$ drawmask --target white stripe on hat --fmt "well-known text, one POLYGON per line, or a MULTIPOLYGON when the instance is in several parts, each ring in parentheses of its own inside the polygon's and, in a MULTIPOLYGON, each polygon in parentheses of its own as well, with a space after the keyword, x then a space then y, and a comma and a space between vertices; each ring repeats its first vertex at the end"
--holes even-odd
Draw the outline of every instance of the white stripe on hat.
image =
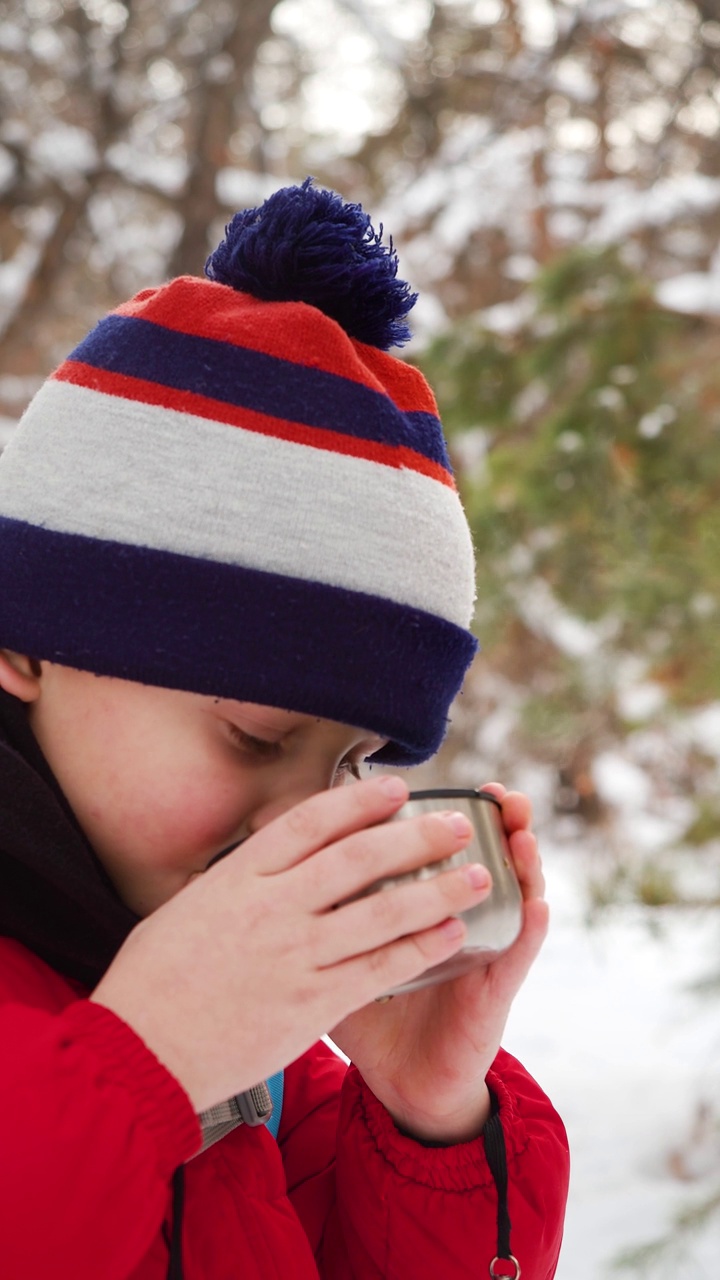
POLYGON ((124 399, 50 379, 36 395, 4 453, 0 470, 0 514, 59 531, 171 551, 333 585, 390 599, 425 610, 465 628, 470 624, 474 595, 474 566, 470 536, 459 499, 452 489, 422 474, 218 424, 190 414, 124 399))

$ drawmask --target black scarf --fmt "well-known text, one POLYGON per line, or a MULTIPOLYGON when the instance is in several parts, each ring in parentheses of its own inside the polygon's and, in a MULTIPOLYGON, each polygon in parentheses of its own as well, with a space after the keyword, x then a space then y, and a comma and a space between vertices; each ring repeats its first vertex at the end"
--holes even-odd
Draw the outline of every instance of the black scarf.
POLYGON ((0 934, 20 941, 58 971, 91 987, 97 983, 137 919, 119 896, 80 827, 29 726, 25 705, 0 689, 0 934))

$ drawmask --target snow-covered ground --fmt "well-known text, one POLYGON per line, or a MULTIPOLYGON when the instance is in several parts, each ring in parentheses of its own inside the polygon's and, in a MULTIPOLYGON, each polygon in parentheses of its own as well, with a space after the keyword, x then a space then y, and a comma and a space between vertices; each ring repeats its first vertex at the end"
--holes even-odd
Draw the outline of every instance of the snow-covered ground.
MULTIPOLYGON (((720 989, 701 996, 691 989, 694 982, 720 970, 720 920, 718 913, 687 911, 652 916, 638 907, 612 908, 589 928, 586 922, 586 864, 577 849, 546 850, 544 860, 553 919, 551 931, 540 959, 514 1005, 504 1043, 539 1080, 563 1115, 569 1134, 573 1169, 565 1241, 556 1280, 605 1280, 610 1275, 629 1277, 640 1273, 613 1271, 613 1260, 624 1250, 668 1234, 679 1211, 720 1189, 720 989), (708 1116, 698 1118, 698 1106, 708 1104, 708 1116)), ((681 1254, 657 1262, 643 1276, 717 1280, 720 1264, 720 1214, 684 1244, 681 1254)))

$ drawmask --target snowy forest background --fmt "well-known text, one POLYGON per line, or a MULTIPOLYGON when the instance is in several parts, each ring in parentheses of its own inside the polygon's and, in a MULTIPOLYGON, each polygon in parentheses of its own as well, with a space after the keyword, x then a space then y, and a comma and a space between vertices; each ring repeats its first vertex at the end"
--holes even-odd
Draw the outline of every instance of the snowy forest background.
POLYGON ((197 274, 231 213, 308 174, 360 202, 392 231, 404 274, 421 292, 409 356, 426 370, 436 388, 480 557, 477 628, 483 647, 432 775, 460 785, 496 777, 530 792, 559 909, 557 933, 542 971, 510 1029, 550 1093, 554 1068, 578 1155, 567 1246, 557 1279, 623 1273, 714 1275, 720 1243, 720 672, 720 3, 716 0, 313 0, 2 0, 0 27, 0 448, 41 379, 103 312, 138 289, 183 272, 197 274), (603 1150, 611 1115, 625 1137, 603 1150), (612 1199, 612 1185, 635 1216, 629 1222, 612 1199), (673 1032, 681 1037, 685 1057, 673 1058, 673 1032))

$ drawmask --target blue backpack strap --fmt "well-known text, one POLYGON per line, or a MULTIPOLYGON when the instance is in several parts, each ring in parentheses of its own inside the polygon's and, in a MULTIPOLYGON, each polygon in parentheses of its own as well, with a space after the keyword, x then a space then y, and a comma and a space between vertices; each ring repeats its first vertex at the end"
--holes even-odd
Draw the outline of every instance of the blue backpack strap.
POLYGON ((284 1091, 284 1074, 282 1070, 265 1081, 273 1104, 272 1114, 266 1123, 267 1128, 273 1137, 277 1140, 282 1111, 284 1091))

